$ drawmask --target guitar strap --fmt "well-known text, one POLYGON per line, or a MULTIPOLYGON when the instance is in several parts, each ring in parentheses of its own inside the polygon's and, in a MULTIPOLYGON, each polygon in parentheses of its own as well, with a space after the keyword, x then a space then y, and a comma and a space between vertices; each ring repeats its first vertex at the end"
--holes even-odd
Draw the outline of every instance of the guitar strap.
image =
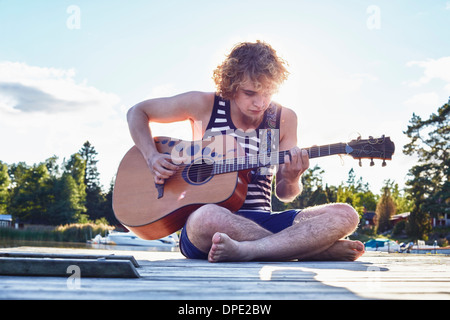
POLYGON ((272 170, 270 170, 272 166, 271 163, 276 159, 269 158, 272 152, 276 153, 279 149, 279 135, 280 123, 281 107, 275 103, 271 103, 269 107, 266 112, 263 125, 259 132, 260 141, 259 150, 260 155, 265 156, 265 159, 269 160, 267 166, 258 168, 257 171, 253 174, 252 181, 254 183, 262 176, 270 175, 272 170))

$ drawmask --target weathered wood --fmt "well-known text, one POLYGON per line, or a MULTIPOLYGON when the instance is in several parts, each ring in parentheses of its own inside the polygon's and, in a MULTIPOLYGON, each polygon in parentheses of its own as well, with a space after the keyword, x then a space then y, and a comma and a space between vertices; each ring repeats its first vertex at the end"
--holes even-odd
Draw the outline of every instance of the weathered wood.
POLYGON ((96 260, 88 259, 73 259, 43 258, 20 258, 2 257, 0 260, 0 275, 23 276, 45 276, 68 277, 77 269, 80 277, 113 278, 138 278, 139 274, 130 260, 108 260, 101 258, 96 260))
POLYGON ((96 259, 117 260, 128 260, 136 267, 140 267, 134 256, 130 255, 121 255, 109 254, 101 255, 79 254, 45 253, 23 252, 0 252, 0 257, 21 258, 42 258, 59 259, 91 259, 98 260, 96 259))
MULTIPOLYGON (((450 299, 450 256, 439 256, 404 254, 388 254, 368 252, 355 262, 266 262, 220 263, 211 264, 206 261, 185 259, 179 252, 161 252, 127 251, 126 254, 134 255, 141 267, 139 270, 140 278, 131 279, 107 278, 88 278, 81 275, 80 289, 69 291, 66 283, 70 273, 63 277, 28 277, 0 276, 0 299, 121 299, 182 300, 186 299, 203 300, 227 300, 231 299, 244 300, 353 299, 450 299)), ((102 250, 43 248, 21 248, 21 251, 58 253, 67 252, 78 254, 94 253, 99 255, 112 252, 102 250)), ((19 251, 15 249, 0 249, 0 252, 19 251)), ((126 251, 112 251, 120 254, 126 251)))

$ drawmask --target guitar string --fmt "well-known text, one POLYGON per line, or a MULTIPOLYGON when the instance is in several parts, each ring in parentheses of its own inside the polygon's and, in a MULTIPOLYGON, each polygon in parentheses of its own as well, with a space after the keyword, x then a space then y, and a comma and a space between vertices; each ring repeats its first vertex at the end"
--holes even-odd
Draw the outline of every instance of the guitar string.
MULTIPOLYGON (((184 176, 183 178, 182 175, 189 175, 188 173, 184 173, 186 167, 189 166, 196 165, 197 167, 195 172, 198 176, 202 176, 206 175, 208 177, 215 174, 220 174, 245 170, 261 167, 260 163, 264 155, 260 155, 256 156, 252 155, 247 155, 242 157, 232 158, 214 161, 210 164, 204 163, 192 163, 181 165, 179 169, 169 179, 173 180, 180 179, 184 180, 184 176), (220 170, 216 170, 217 166, 222 168, 220 170), (247 166, 244 168, 239 168, 239 166, 247 166), (257 160, 252 160, 256 158, 261 158, 257 160)), ((278 161, 280 161, 282 155, 286 155, 289 151, 283 151, 278 153, 278 161)), ((281 163, 285 163, 283 158, 281 163)))
MULTIPOLYGON (((197 168, 194 174, 205 177, 203 181, 214 175, 219 174, 241 171, 242 170, 248 170, 265 166, 261 164, 261 159, 267 159, 274 154, 277 154, 279 163, 274 163, 274 165, 283 164, 284 162, 284 156, 288 155, 289 151, 272 152, 269 156, 263 154, 253 155, 248 155, 241 157, 225 159, 214 161, 210 164, 204 163, 200 163, 196 164, 197 168), (222 168, 220 170, 216 170, 217 166, 222 168), (239 168, 239 166, 247 166, 244 168, 239 168), (252 158, 252 162, 248 160, 252 158), (260 158, 259 161, 255 159, 260 158)), ((325 153, 321 154, 317 147, 306 148, 310 158, 340 154, 347 154, 343 152, 342 145, 336 144, 335 145, 325 146, 320 146, 320 148, 328 148, 328 154, 325 153)), ((189 174, 184 172, 187 166, 191 166, 192 163, 184 165, 168 179, 175 180, 179 180, 177 179, 186 180, 184 176, 189 176, 189 174)), ((353 151, 357 151, 354 148, 353 151)))
MULTIPOLYGON (((195 173, 198 175, 203 175, 208 174, 208 175, 228 173, 231 172, 235 172, 243 170, 248 170, 256 168, 261 167, 261 159, 265 156, 263 155, 256 156, 248 155, 243 157, 231 158, 214 161, 210 164, 204 163, 192 163, 181 165, 179 169, 170 178, 171 180, 179 178, 185 179, 182 176, 186 167, 189 166, 196 165, 197 167, 195 173), (217 166, 221 169, 216 170, 217 166), (253 160, 256 158, 261 158, 257 160, 253 160), (241 166, 246 166, 243 168, 239 166, 241 166)), ((281 162, 275 164, 280 164, 284 163, 284 159, 281 159, 281 156, 287 155, 288 151, 283 151, 278 153, 278 161, 282 160, 281 162)))
MULTIPOLYGON (((272 159, 274 154, 278 153, 278 162, 282 154, 287 155, 289 151, 281 151, 279 152, 274 152, 269 155, 264 154, 252 155, 248 155, 241 157, 213 161, 213 164, 206 164, 198 163, 196 171, 197 174, 203 174, 211 172, 211 165, 213 165, 213 170, 215 174, 227 173, 235 171, 251 169, 259 167, 264 167, 261 160, 272 159), (239 166, 247 166, 247 167, 239 169, 239 166), (222 168, 219 170, 214 170, 218 167, 222 168), (227 167, 231 165, 231 169, 227 167)), ((335 143, 337 144, 332 144, 320 146, 314 146, 303 149, 307 151, 310 158, 340 154, 348 154, 344 148, 349 145, 342 143, 335 143)), ((362 152, 362 149, 351 148, 353 149, 352 154, 356 151, 362 152)), ((280 164, 284 163, 284 158, 281 163, 274 163, 276 164, 280 164)), ((191 163, 187 165, 193 164, 191 163)))
MULTIPOLYGON (((195 172, 196 174, 201 176, 207 174, 209 176, 213 174, 219 174, 251 169, 259 167, 265 167, 262 164, 262 160, 275 158, 280 162, 273 165, 284 164, 284 156, 288 155, 289 151, 281 151, 279 152, 274 152, 269 155, 264 154, 254 155, 248 155, 241 157, 218 160, 214 161, 210 164, 204 163, 200 163, 196 164, 197 168, 195 172), (218 166, 221 170, 215 170, 218 166), (276 157, 272 156, 276 153, 276 157), (244 166, 243 168, 239 168, 240 166, 244 166)), ((323 153, 322 156, 325 156, 337 154, 342 150, 342 145, 336 144, 337 145, 319 146, 327 151, 323 153)), ((322 155, 319 150, 319 147, 304 148, 306 149, 311 159, 322 155)), ((178 170, 169 179, 173 180, 178 178, 185 179, 182 176, 186 166, 191 166, 192 163, 183 165, 183 168, 178 170)))

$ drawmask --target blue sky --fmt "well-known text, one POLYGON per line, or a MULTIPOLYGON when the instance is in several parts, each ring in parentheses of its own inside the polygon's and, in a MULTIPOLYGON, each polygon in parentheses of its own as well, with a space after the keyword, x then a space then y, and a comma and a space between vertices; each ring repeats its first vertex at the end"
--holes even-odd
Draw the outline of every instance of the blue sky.
MULTIPOLYGON (((212 72, 236 42, 260 39, 270 43, 289 64, 290 77, 274 99, 296 111, 299 118, 299 146, 345 142, 361 134, 363 138, 385 134, 395 142, 397 149, 392 162, 382 169, 380 163, 371 168, 366 160, 361 169, 352 158, 345 157, 343 164, 337 156, 312 160, 311 165, 319 164, 325 171, 325 182, 336 185, 345 180, 351 167, 378 193, 385 179, 395 179, 402 187, 409 169, 417 159, 404 156, 400 150, 407 140, 403 133, 413 112, 426 118, 447 102, 450 92, 450 1, 389 1, 385 0, 359 1, 344 0, 290 1, 105 1, 34 1, 0 0, 0 160, 9 163, 24 161, 30 164, 42 161, 55 154, 62 160, 80 149, 85 140, 89 140, 97 150, 102 183, 107 186, 114 175, 121 157, 132 144, 125 118, 127 109, 146 98, 172 95, 190 90, 213 91, 212 72)), ((187 124, 168 126, 154 125, 155 133, 191 139, 187 124)))

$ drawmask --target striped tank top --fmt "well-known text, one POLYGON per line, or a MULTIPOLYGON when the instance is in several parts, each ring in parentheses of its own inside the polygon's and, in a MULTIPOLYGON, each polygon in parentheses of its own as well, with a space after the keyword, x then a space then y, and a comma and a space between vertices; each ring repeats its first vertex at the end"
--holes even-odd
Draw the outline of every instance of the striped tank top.
MULTIPOLYGON (((232 121, 230 111, 230 101, 222 99, 221 97, 216 95, 212 114, 204 136, 206 138, 220 134, 225 134, 235 137, 238 142, 245 151, 246 155, 255 155, 262 151, 278 151, 279 134, 281 107, 272 102, 266 111, 263 120, 258 128, 251 132, 245 132, 236 128, 232 121)), ((263 167, 252 171, 252 180, 248 185, 248 192, 244 203, 240 210, 253 210, 271 212, 271 186, 275 169, 274 165, 269 167, 263 167)))

